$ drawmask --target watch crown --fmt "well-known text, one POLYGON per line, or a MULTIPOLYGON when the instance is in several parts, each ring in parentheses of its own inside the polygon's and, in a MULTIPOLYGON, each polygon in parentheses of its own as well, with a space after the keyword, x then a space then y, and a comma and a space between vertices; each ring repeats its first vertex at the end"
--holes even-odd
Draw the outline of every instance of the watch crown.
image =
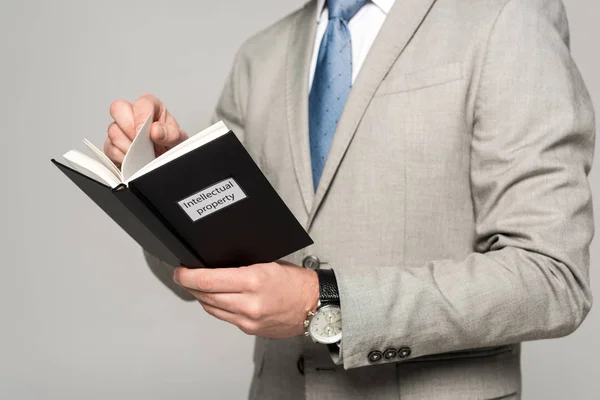
POLYGON ((307 328, 309 326, 310 322, 309 320, 305 320, 304 323, 304 327, 307 328))

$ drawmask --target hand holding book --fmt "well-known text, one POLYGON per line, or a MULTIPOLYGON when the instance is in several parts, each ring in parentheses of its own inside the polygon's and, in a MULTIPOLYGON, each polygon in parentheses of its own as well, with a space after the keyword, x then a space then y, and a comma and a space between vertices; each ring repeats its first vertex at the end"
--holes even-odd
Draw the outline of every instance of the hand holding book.
POLYGON ((234 325, 248 335, 279 339, 295 337, 305 334, 304 324, 308 311, 315 311, 318 305, 319 295, 319 280, 315 271, 284 262, 274 263, 256 264, 241 268, 223 269, 189 269, 181 267, 176 268, 173 275, 174 281, 199 301, 206 312, 219 319, 234 325))
POLYGON ((287 338, 300 335, 304 332, 303 321, 308 311, 316 307, 319 294, 316 272, 281 262, 272 262, 313 243, 311 239, 279 197, 234 134, 221 121, 189 139, 158 99, 148 95, 131 104, 121 100, 113 103, 110 111, 114 121, 109 127, 103 153, 88 141, 84 140, 93 157, 72 150, 64 155, 70 167, 53 160, 54 164, 148 252, 172 265, 185 265, 175 270, 174 281, 194 296, 209 314, 233 324, 248 334, 276 338, 287 338))

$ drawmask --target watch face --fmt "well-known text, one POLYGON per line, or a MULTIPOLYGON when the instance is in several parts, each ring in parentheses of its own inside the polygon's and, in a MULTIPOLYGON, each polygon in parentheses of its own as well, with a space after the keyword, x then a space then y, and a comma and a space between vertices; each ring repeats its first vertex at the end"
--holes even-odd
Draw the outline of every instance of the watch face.
POLYGON ((311 319, 308 330, 310 335, 316 342, 326 344, 332 344, 341 340, 342 334, 342 319, 340 307, 333 305, 329 305, 323 307, 318 310, 315 316, 311 319))

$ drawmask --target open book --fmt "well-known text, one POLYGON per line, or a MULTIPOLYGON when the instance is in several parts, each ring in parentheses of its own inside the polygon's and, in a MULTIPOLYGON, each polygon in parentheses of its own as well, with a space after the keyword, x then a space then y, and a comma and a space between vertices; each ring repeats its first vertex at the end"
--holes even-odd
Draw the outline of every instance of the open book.
POLYGON ((73 169, 87 176, 113 188, 123 184, 127 185, 129 181, 150 172, 159 167, 221 136, 229 132, 225 124, 221 121, 197 134, 156 158, 153 143, 150 138, 151 116, 150 114, 139 130, 124 158, 121 170, 100 150, 87 139, 83 139, 84 144, 91 150, 93 158, 76 150, 71 150, 63 155, 65 159, 73 169))
POLYGON ((233 132, 222 122, 217 123, 157 157, 149 133, 152 120, 149 116, 136 136, 124 158, 121 170, 101 151, 88 141, 83 140, 91 152, 91 156, 72 150, 63 155, 67 165, 55 160, 51 161, 148 252, 173 265, 179 264, 191 267, 234 267, 274 261, 313 243, 309 236, 280 198, 233 132))

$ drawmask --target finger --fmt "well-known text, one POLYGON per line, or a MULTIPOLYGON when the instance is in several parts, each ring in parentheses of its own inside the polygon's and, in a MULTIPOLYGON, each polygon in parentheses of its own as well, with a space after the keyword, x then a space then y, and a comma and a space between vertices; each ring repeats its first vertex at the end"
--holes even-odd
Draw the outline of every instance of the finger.
POLYGON ((107 138, 104 145, 104 152, 117 166, 121 165, 124 159, 125 155, 123 152, 113 145, 109 138, 107 138))
POLYGON ((189 289, 187 290, 200 301, 205 304, 231 312, 238 315, 244 313, 244 295, 239 293, 216 293, 202 292, 189 289))
POLYGON ((127 152, 132 142, 130 138, 123 132, 116 122, 114 122, 109 125, 108 132, 108 137, 113 146, 117 148, 124 154, 127 152))
POLYGON ((245 333, 249 335, 258 335, 260 332, 260 323, 250 320, 246 319, 242 316, 232 313, 226 310, 221 309, 199 301, 202 306, 206 312, 216 318, 221 320, 232 324, 236 326, 245 333))
POLYGON ((171 148, 182 142, 187 136, 182 132, 178 126, 166 123, 156 122, 152 124, 150 132, 150 136, 153 142, 158 145, 168 147, 166 148, 171 148))
POLYGON ((146 120, 151 113, 152 116, 152 121, 159 121, 161 117, 164 118, 163 112, 164 108, 163 104, 153 95, 148 94, 141 97, 133 103, 133 115, 135 126, 135 133, 146 120))
POLYGON ((131 140, 133 140, 135 136, 136 132, 135 127, 136 129, 134 118, 132 105, 128 102, 124 100, 118 100, 111 104, 110 109, 110 114, 114 121, 125 135, 131 140))
POLYGON ((236 325, 239 319, 237 315, 226 310, 221 309, 199 301, 199 302, 207 313, 220 320, 236 325))
POLYGON ((180 136, 181 141, 188 139, 189 137, 186 132, 181 129, 178 123, 175 119, 169 112, 168 110, 165 110, 166 113, 165 124, 173 126, 177 128, 180 136))
POLYGON ((188 269, 184 267, 179 267, 174 270, 173 278, 175 282, 184 287, 190 289, 204 292, 217 293, 242 293, 246 287, 247 274, 244 268, 196 269, 188 269))

